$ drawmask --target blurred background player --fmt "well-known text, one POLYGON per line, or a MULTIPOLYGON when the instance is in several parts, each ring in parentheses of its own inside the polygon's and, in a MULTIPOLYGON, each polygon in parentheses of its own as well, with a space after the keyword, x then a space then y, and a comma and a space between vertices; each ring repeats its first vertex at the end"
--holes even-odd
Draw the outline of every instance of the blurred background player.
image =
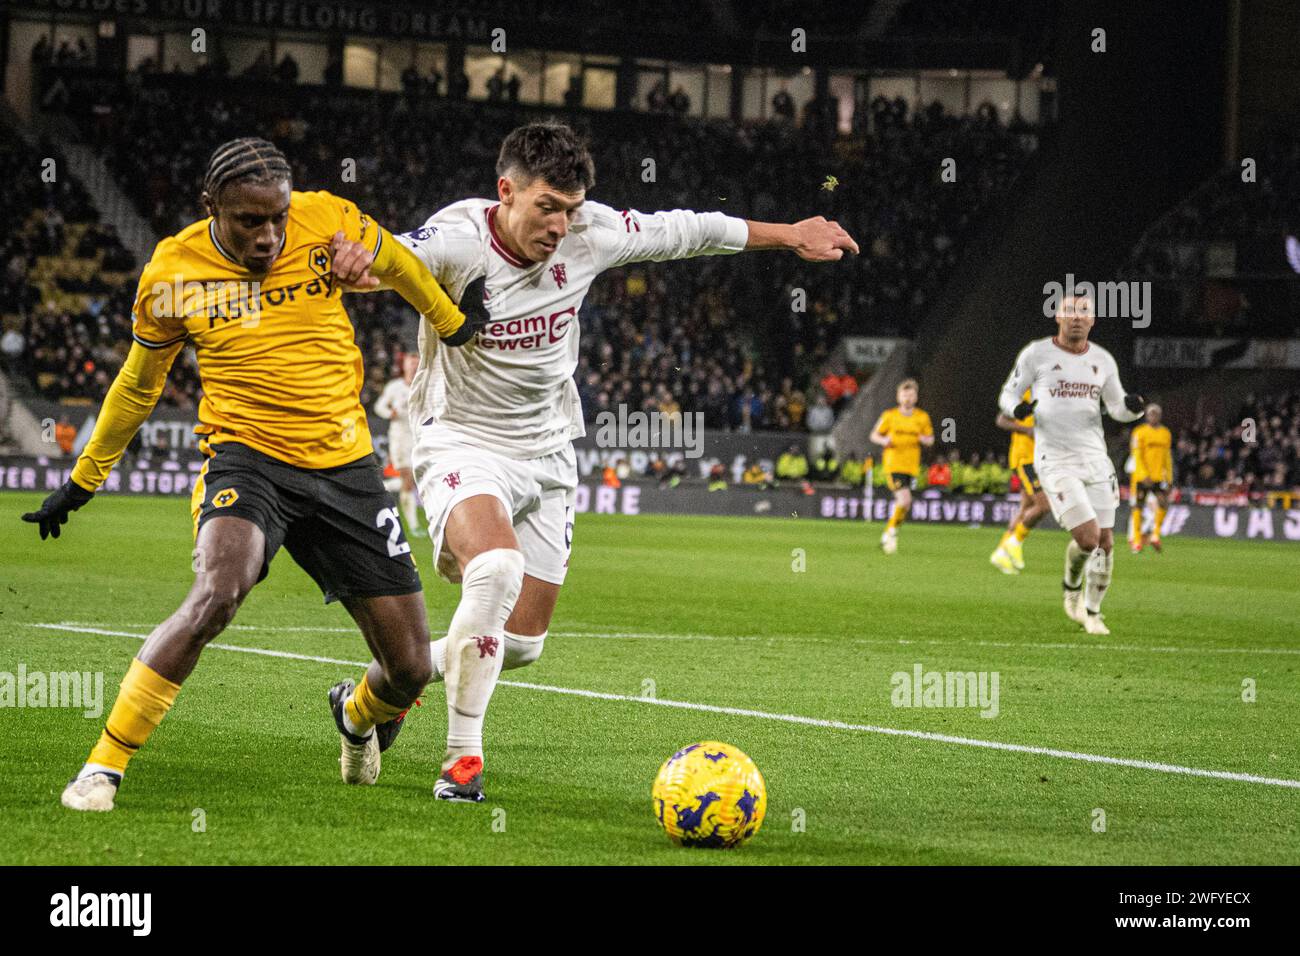
POLYGON ((1129 542, 1132 553, 1141 553, 1145 543, 1142 531, 1142 515, 1146 501, 1151 494, 1156 498, 1154 521, 1149 540, 1151 546, 1157 553, 1162 550, 1161 531, 1169 503, 1169 492, 1173 479, 1172 438, 1170 430, 1162 424, 1162 408, 1155 403, 1147 407, 1144 422, 1133 429, 1131 440, 1131 451, 1134 463, 1130 492, 1129 542))
MULTIPOLYGON (((996 421, 998 427, 1011 432, 1008 466, 1019 477, 1021 488, 1020 506, 989 560, 1005 574, 1014 574, 1024 570, 1023 543, 1029 532, 1050 508, 1039 484, 1033 463, 1034 451, 1033 414, 1021 420, 1015 420, 999 412, 996 421)), ((1026 389, 1020 400, 1025 403, 1031 402, 1031 391, 1026 389)))
POLYGON ((411 534, 416 537, 426 536, 419 514, 419 500, 416 492, 411 463, 412 433, 408 413, 410 387, 419 363, 419 353, 407 352, 400 359, 401 376, 388 382, 374 404, 375 414, 389 421, 388 438, 388 455, 390 464, 397 470, 400 478, 399 502, 402 515, 411 534))
POLYGON ((1021 351, 999 397, 999 407, 1006 416, 1020 421, 1037 409, 1035 424, 1035 468, 1056 522, 1072 534, 1066 553, 1063 592, 1064 613, 1091 634, 1110 634, 1099 610, 1110 581, 1113 564, 1113 525, 1119 501, 1117 477, 1106 447, 1101 416, 1101 404, 1116 421, 1131 422, 1139 418, 1145 405, 1141 396, 1124 392, 1113 355, 1087 339, 1094 322, 1093 300, 1087 295, 1064 295, 1056 311, 1057 335, 1033 341, 1021 351), (1025 402, 1026 388, 1037 398, 1025 402))
POLYGON ((907 379, 899 384, 896 394, 898 405, 883 412, 870 435, 870 441, 883 447, 881 466, 886 476, 886 483, 893 495, 894 507, 881 538, 881 546, 886 554, 896 553, 898 528, 905 519, 912 502, 911 492, 920 470, 922 446, 929 447, 934 443, 933 427, 929 415, 917 407, 919 392, 917 380, 907 379))

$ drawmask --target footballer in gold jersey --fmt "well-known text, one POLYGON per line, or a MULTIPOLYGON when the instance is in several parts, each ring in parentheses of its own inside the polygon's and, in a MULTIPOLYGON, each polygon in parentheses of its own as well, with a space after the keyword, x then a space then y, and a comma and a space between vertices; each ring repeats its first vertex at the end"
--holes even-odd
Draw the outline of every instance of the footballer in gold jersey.
POLYGON ((372 272, 409 302, 449 345, 462 345, 487 316, 472 282, 465 296, 468 319, 407 249, 351 202, 324 192, 294 192, 289 161, 272 143, 250 138, 225 143, 210 157, 202 199, 210 216, 161 241, 143 272, 133 310, 133 345, 102 406, 92 436, 67 483, 25 518, 56 539, 69 514, 89 502, 159 398, 169 369, 186 342, 194 347, 203 388, 197 431, 205 463, 191 500, 196 539, 194 585, 178 609, 152 632, 133 661, 101 735, 82 769, 63 793, 62 804, 76 810, 111 810, 128 760, 138 751, 169 709, 205 645, 225 629, 282 544, 331 600, 341 601, 359 626, 375 659, 358 685, 346 680, 329 692, 330 707, 342 740, 341 775, 348 783, 373 784, 379 774, 380 756, 430 676, 429 636, 419 578, 392 498, 384 488, 360 398, 364 364, 332 270, 331 242, 337 237, 362 243, 376 255, 372 272))
POLYGON ((1130 490, 1130 518, 1129 541, 1131 551, 1138 554, 1148 543, 1156 553, 1162 551, 1161 531, 1169 505, 1169 493, 1173 482, 1172 435, 1169 428, 1162 424, 1162 408, 1155 403, 1146 408, 1145 421, 1134 428, 1131 435, 1131 453, 1134 465, 1130 490), (1156 498, 1153 525, 1149 536, 1143 536, 1141 516, 1145 502, 1150 495, 1156 498))
POLYGON ((911 491, 920 472, 922 447, 932 446, 934 442, 933 426, 929 414, 917 407, 919 388, 915 379, 907 379, 899 384, 896 394, 898 405, 882 413, 870 435, 870 441, 883 447, 881 466, 885 473, 888 487, 893 494, 894 507, 881 538, 881 546, 886 554, 896 554, 898 529, 906 517, 912 502, 911 491))
MULTIPOLYGON (((1022 419, 1013 419, 999 412, 996 421, 997 426, 1011 433, 1008 461, 1009 468, 1018 476, 1021 487, 1020 507, 1011 520, 996 549, 990 557, 990 562, 1005 574, 1016 574, 1024 569, 1023 544, 1029 532, 1049 510, 1049 504, 1039 483, 1034 467, 1034 418, 1032 413, 1022 419)), ((1022 401, 1032 406, 1030 389, 1026 389, 1022 396, 1022 401)))

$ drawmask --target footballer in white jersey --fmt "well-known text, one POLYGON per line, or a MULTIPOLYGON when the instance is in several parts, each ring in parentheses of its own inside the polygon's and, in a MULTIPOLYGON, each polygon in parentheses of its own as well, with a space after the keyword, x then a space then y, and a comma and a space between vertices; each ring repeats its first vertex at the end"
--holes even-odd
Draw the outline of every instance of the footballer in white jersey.
MULTIPOLYGON (((489 313, 474 324, 472 338, 440 339, 421 327, 419 368, 412 383, 413 465, 440 573, 462 584, 462 596, 445 638, 432 642, 433 679, 446 679, 448 702, 448 745, 434 793, 441 800, 482 801, 482 724, 499 671, 531 663, 539 657, 567 570, 573 530, 573 504, 578 478, 572 440, 585 432, 574 376, 579 357, 580 307, 593 280, 605 270, 636 261, 661 261, 762 249, 787 249, 812 262, 834 261, 859 247, 840 226, 819 216, 793 224, 756 223, 715 212, 618 210, 585 198, 595 179, 588 149, 568 126, 551 122, 521 126, 506 137, 496 165, 498 200, 468 199, 448 205, 401 239, 456 301, 480 295, 489 313)), ((334 273, 347 287, 364 291, 379 286, 368 274, 369 251, 338 236, 332 247, 334 273)))
POLYGON ((411 384, 419 365, 419 355, 407 352, 401 356, 401 376, 388 382, 376 401, 373 409, 376 415, 388 421, 387 441, 389 462, 398 473, 400 480, 399 501, 403 516, 411 533, 416 536, 423 536, 423 528, 419 518, 418 499, 416 495, 411 456, 413 440, 409 411, 411 384))
POLYGON ((1113 559, 1113 525, 1119 502, 1117 477, 1106 447, 1102 424, 1102 407, 1116 421, 1129 422, 1141 417, 1145 404, 1140 395, 1125 394, 1113 356, 1087 337, 1095 320, 1090 296, 1064 296, 1057 313, 1058 335, 1033 341, 1021 351, 999 397, 1000 412, 1015 420, 1034 414, 1034 467, 1056 522, 1073 535, 1065 557, 1064 602, 1067 615, 1094 634, 1109 634, 1100 614, 1100 603, 1110 582, 1113 559), (1032 391, 1033 402, 1022 400, 1026 389, 1032 391))

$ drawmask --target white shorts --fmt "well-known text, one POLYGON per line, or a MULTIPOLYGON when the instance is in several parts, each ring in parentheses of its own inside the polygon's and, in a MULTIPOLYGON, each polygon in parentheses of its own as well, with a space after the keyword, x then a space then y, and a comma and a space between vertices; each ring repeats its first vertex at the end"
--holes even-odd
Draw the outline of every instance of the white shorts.
POLYGON ((1035 464, 1042 490, 1047 497, 1055 521, 1064 529, 1070 530, 1090 520, 1096 520, 1101 529, 1113 528, 1119 501, 1118 485, 1113 465, 1107 458, 1092 461, 1068 462, 1046 466, 1035 464))
POLYGON ((487 494, 500 499, 511 519, 525 562, 525 574, 559 586, 565 581, 572 542, 575 494, 578 481, 575 453, 571 444, 551 455, 529 460, 512 459, 468 442, 449 430, 433 425, 418 429, 413 456, 415 481, 427 516, 438 573, 453 584, 460 580, 457 562, 442 546, 447 518, 455 505, 468 497, 487 494))
POLYGON ((410 469, 412 465, 412 445, 409 427, 403 427, 394 423, 389 425, 388 434, 388 460, 397 470, 410 469))

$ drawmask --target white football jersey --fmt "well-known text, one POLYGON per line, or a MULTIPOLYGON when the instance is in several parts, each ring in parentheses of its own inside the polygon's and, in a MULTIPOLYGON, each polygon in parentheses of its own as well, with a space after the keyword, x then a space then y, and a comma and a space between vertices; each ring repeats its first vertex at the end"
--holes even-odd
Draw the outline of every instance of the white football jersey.
POLYGON ((557 451, 586 432, 574 376, 579 357, 579 310, 592 281, 604 270, 639 261, 658 261, 741 251, 749 239, 746 221, 720 213, 677 210, 645 214, 631 210, 618 211, 592 200, 579 207, 556 251, 540 263, 521 259, 500 240, 495 224, 498 202, 468 198, 439 210, 421 228, 397 237, 421 259, 454 300, 459 302, 466 284, 485 274, 486 304, 492 320, 473 340, 460 347, 446 346, 422 321, 419 333, 420 365, 412 384, 411 419, 415 428, 436 423, 457 432, 468 442, 517 459, 537 458, 557 451))
POLYGON ((388 382, 375 402, 374 411, 377 416, 389 421, 390 435, 394 429, 410 433, 409 409, 409 398, 412 388, 404 379, 399 377, 388 382))
POLYGON ((1102 426, 1101 407, 1104 402, 1107 413, 1118 422, 1130 422, 1142 417, 1142 412, 1129 412, 1123 403, 1125 394, 1113 355, 1091 341, 1083 353, 1076 354, 1066 350, 1049 337, 1033 341, 1018 354, 1016 363, 999 396, 1000 411, 1011 418, 1025 390, 1030 388, 1037 403, 1034 410, 1035 468, 1109 460, 1102 426))

